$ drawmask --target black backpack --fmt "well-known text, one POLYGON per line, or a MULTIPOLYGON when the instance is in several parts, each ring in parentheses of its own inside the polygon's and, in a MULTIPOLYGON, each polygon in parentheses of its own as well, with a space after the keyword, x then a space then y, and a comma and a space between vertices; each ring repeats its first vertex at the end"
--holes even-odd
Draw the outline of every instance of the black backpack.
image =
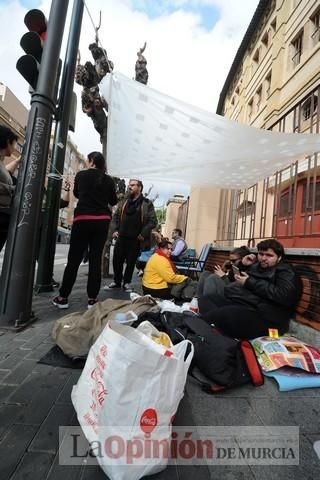
POLYGON ((194 344, 194 357, 189 372, 201 385, 203 390, 209 393, 215 393, 233 387, 239 386, 250 382, 255 386, 261 386, 264 382, 263 374, 252 347, 249 341, 243 340, 238 340, 225 336, 216 329, 207 324, 202 318, 190 312, 179 313, 171 312, 163 312, 160 317, 164 329, 174 344, 184 339, 188 339, 194 344), (196 373, 197 369, 200 372, 201 376, 196 373))

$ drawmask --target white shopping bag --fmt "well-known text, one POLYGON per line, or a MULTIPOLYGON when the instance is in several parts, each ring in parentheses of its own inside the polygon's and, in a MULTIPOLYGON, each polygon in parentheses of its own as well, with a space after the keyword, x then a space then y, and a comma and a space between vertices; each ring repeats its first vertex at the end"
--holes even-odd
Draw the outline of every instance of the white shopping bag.
POLYGON ((104 472, 113 480, 137 480, 146 475, 157 473, 166 467, 170 454, 165 447, 170 448, 171 424, 183 395, 188 370, 193 354, 193 345, 187 339, 169 349, 154 342, 144 334, 129 326, 110 321, 91 348, 82 374, 72 393, 72 401, 78 416, 78 420, 89 442, 99 446, 97 459, 104 472), (191 348, 189 355, 184 359, 189 343, 191 348))

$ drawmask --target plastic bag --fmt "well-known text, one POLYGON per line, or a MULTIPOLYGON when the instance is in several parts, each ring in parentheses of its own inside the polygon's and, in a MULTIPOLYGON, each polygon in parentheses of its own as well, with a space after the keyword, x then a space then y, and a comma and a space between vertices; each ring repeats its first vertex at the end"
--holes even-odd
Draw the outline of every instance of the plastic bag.
MULTIPOLYGON (((97 442, 103 446, 102 453, 97 459, 101 467, 111 480, 137 480, 146 475, 157 473, 166 467, 168 458, 139 455, 127 457, 133 443, 144 446, 146 442, 171 442, 171 421, 183 396, 187 373, 193 356, 193 345, 186 340, 174 346, 169 350, 165 347, 154 342, 144 334, 133 328, 111 320, 90 350, 85 367, 77 384, 72 391, 72 400, 80 424, 89 442, 97 442), (108 455, 108 447, 111 438, 117 438, 118 443, 123 447, 117 456, 108 455), (190 344, 190 353, 185 357, 190 344)), ((141 452, 147 451, 142 447, 141 452)))

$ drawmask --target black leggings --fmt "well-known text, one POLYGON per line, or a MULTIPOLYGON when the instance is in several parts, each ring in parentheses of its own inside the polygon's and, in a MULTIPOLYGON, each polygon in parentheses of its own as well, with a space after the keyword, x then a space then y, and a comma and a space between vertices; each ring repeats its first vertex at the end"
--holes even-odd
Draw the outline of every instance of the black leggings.
POLYGON ((8 235, 10 220, 10 215, 1 212, 0 215, 0 253, 3 247, 6 242, 8 235))
POLYGON ((81 220, 74 223, 72 227, 68 257, 68 261, 64 273, 61 287, 59 291, 60 296, 67 298, 71 292, 77 276, 78 269, 83 257, 85 251, 89 248, 89 267, 87 287, 88 298, 96 298, 99 292, 101 283, 101 260, 103 248, 107 237, 109 225, 109 220, 81 220))
POLYGON ((242 339, 250 339, 268 335, 268 330, 269 326, 263 320, 260 313, 248 306, 244 305, 231 303, 227 300, 224 302, 220 301, 218 305, 208 297, 205 296, 198 299, 200 315, 210 324, 213 323, 220 331, 230 337, 242 339))
POLYGON ((148 294, 155 298, 166 299, 168 300, 173 299, 173 296, 170 291, 171 290, 170 288, 158 289, 151 289, 147 287, 143 286, 142 287, 144 295, 146 295, 148 294))
POLYGON ((120 237, 120 235, 117 239, 114 249, 113 258, 114 282, 120 287, 122 283, 126 284, 131 282, 136 262, 140 252, 140 244, 137 238, 120 237), (126 264, 125 270, 123 274, 123 269, 125 262, 126 264))

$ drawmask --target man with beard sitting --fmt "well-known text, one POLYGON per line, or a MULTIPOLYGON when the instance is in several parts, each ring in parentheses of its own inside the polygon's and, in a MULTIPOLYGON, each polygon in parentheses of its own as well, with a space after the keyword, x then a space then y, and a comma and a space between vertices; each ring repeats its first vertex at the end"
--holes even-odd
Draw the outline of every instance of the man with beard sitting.
POLYGON ((214 325, 223 333, 229 336, 242 339, 251 339, 256 337, 268 335, 269 328, 278 329, 280 336, 288 330, 290 320, 294 314, 296 306, 300 298, 302 288, 301 281, 289 264, 283 260, 284 254, 284 249, 281 243, 274 239, 261 241, 257 246, 258 254, 257 261, 245 272, 235 273, 235 281, 225 286, 223 296, 204 296, 199 298, 199 310, 204 319, 209 323, 214 325))

